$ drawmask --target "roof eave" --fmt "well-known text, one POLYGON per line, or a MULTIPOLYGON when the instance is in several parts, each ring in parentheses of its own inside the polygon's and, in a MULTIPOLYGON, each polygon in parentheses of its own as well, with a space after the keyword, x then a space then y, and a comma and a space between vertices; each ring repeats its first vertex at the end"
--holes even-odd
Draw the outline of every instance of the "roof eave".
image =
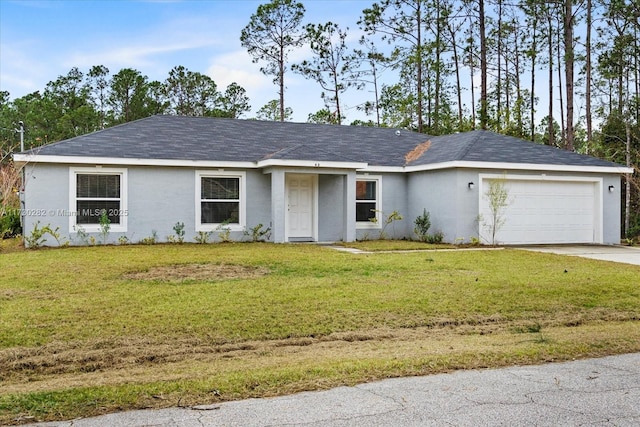
POLYGON ((13 156, 15 164, 21 166, 30 163, 72 164, 101 165, 158 166, 177 167, 244 168, 248 169, 274 167, 296 167, 313 168, 352 169, 361 172, 392 173, 405 173, 456 168, 507 170, 525 170, 567 172, 626 174, 635 172, 633 168, 622 166, 595 166, 494 162, 454 161, 412 166, 371 166, 364 162, 348 162, 303 160, 269 159, 256 162, 248 161, 187 160, 171 159, 156 159, 74 156, 59 156, 24 153, 18 153, 13 156))
POLYGON ((292 167, 315 168, 346 169, 353 169, 357 170, 367 167, 367 163, 361 162, 322 161, 318 160, 301 160, 279 159, 265 159, 257 162, 256 166, 259 168, 278 167, 292 167))
POLYGON ((370 166, 358 171, 362 172, 393 173, 406 173, 435 170, 458 168, 478 169, 511 170, 548 171, 559 172, 607 173, 623 174, 635 172, 633 168, 621 166, 604 166, 570 165, 539 164, 527 163, 489 162, 463 161, 449 161, 444 162, 420 165, 406 166, 370 166))
POLYGON ((74 164, 97 165, 142 166, 192 167, 207 168, 257 168, 256 163, 251 161, 228 161, 206 160, 157 159, 131 158, 102 157, 80 156, 61 156, 30 154, 14 154, 14 162, 18 165, 24 165, 30 163, 74 164))

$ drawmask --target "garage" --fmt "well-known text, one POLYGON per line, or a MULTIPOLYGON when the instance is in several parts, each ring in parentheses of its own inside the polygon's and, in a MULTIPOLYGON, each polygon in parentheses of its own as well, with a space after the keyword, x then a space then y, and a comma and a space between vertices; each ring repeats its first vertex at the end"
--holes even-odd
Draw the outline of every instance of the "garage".
POLYGON ((485 241, 491 242, 493 216, 488 193, 491 182, 502 182, 507 193, 507 204, 500 214, 503 222, 497 227, 495 244, 550 244, 573 243, 602 243, 601 225, 602 220, 601 191, 602 182, 598 179, 586 179, 566 177, 496 176, 481 176, 480 227, 481 235, 485 241))

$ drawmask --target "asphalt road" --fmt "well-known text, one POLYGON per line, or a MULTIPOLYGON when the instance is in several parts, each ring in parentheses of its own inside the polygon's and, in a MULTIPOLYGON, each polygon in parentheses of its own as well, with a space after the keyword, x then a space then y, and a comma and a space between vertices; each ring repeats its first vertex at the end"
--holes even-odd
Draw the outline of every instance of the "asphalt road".
POLYGON ((187 427, 232 426, 255 427, 278 426, 330 427, 365 426, 392 426, 396 427, 427 426, 640 426, 640 354, 629 354, 596 359, 487 370, 458 371, 448 374, 393 379, 318 392, 308 392, 275 398, 255 399, 188 408, 175 408, 124 412, 87 419, 39 424, 37 426, 82 427, 157 427, 182 426, 187 427))

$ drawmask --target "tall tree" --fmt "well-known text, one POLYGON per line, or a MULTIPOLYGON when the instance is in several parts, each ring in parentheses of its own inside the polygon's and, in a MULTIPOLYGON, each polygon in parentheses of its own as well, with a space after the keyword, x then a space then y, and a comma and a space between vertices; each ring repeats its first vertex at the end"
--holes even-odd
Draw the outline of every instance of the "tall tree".
POLYGON ((537 62, 541 47, 539 40, 539 31, 541 18, 541 6, 537 0, 523 0, 520 5, 525 15, 525 26, 530 30, 529 37, 525 39, 525 57, 530 60, 530 97, 528 106, 530 123, 530 140, 535 142, 535 125, 536 99, 536 82, 537 62))
POLYGON ((357 63, 356 59, 346 54, 348 49, 345 40, 347 36, 347 30, 340 29, 337 23, 328 22, 324 24, 308 24, 305 28, 313 56, 310 60, 306 60, 299 64, 293 64, 292 69, 313 80, 319 84, 323 91, 321 95, 328 110, 333 110, 335 124, 341 124, 343 117, 341 109, 341 94, 345 92, 347 88, 356 84, 352 78, 354 68, 357 63))
POLYGON ((382 89, 380 99, 380 104, 382 112, 382 125, 386 127, 403 128, 411 130, 415 130, 416 117, 417 111, 415 107, 415 92, 406 90, 402 84, 396 84, 394 85, 385 85, 382 89))
POLYGON ((308 123, 325 124, 337 125, 339 124, 335 113, 329 110, 328 107, 320 110, 315 113, 309 113, 307 120, 308 123))
MULTIPOLYGON (((281 114, 282 110, 279 104, 277 99, 270 101, 259 109, 257 112, 256 117, 258 120, 269 121, 281 121, 281 114)), ((284 117, 285 121, 290 120, 293 113, 293 111, 290 107, 286 107, 284 111, 284 117)))
POLYGON ((16 141, 17 141, 15 129, 17 124, 15 108, 10 101, 10 93, 7 91, 0 91, 0 166, 10 159, 10 155, 14 152, 18 151, 19 145, 16 141))
POLYGON ((176 66, 169 72, 169 76, 165 82, 165 89, 170 105, 170 109, 175 115, 194 116, 205 116, 210 115, 219 106, 220 96, 216 84, 210 77, 201 73, 188 70, 183 66, 176 66))
POLYGON ((301 22, 304 16, 305 9, 302 3, 297 3, 292 0, 272 0, 271 2, 259 6, 256 13, 252 15, 249 24, 242 30, 240 39, 242 46, 246 48, 253 59, 254 64, 261 60, 267 63, 259 69, 263 74, 274 76, 274 82, 279 86, 279 97, 280 121, 286 121, 286 112, 284 100, 285 86, 284 78, 287 67, 288 54, 293 49, 302 45, 304 40, 304 33, 301 28, 301 22))
POLYGON ((219 107, 212 115, 221 117, 225 117, 237 119, 238 118, 251 109, 248 96, 246 94, 246 90, 233 81, 226 89, 219 99, 220 103, 219 107))
MULTIPOLYGON (((608 114, 606 123, 611 124, 603 134, 603 141, 606 151, 616 153, 616 160, 630 166, 634 165, 634 157, 637 163, 640 149, 640 125, 637 120, 640 115, 638 72, 638 43, 637 38, 640 14, 640 10, 632 1, 628 3, 624 0, 609 0, 605 5, 605 19, 606 27, 600 30, 601 34, 608 36, 606 46, 598 59, 598 69, 602 79, 609 85, 608 114)), ((640 219, 640 211, 634 214, 631 210, 632 202, 632 177, 628 175, 625 178, 625 232, 629 232, 632 216, 640 219)))
POLYGON ((378 34, 390 44, 394 44, 394 49, 392 57, 398 59, 396 68, 409 73, 415 80, 415 90, 410 96, 415 100, 415 112, 412 116, 416 119, 416 129, 419 133, 424 131, 423 85, 423 52, 424 48, 423 31, 424 20, 423 11, 423 0, 383 0, 362 11, 363 15, 358 22, 362 29, 369 34, 378 34))
POLYGON ((375 43, 367 40, 363 37, 360 42, 366 49, 355 49, 352 57, 357 64, 354 68, 352 77, 356 84, 356 89, 361 89, 368 85, 373 85, 374 101, 367 101, 357 108, 363 111, 368 115, 375 111, 376 119, 376 126, 381 126, 380 107, 380 102, 379 97, 380 93, 379 72, 384 70, 388 66, 389 60, 376 47, 375 43))
MULTIPOLYGON (((464 20, 460 19, 456 19, 458 14, 462 13, 462 9, 458 9, 456 12, 451 14, 446 21, 446 29, 448 33, 449 41, 453 55, 455 78, 455 90, 457 99, 458 117, 458 123, 457 128, 459 132, 464 130, 464 115, 462 99, 462 86, 460 73, 463 60, 461 60, 459 52, 460 46, 457 34, 462 33, 462 25, 464 24, 464 20)), ((450 8, 454 6, 450 4, 446 4, 450 8)))
POLYGON ((592 59, 591 54, 592 48, 593 10, 593 4, 592 0, 587 0, 586 33, 585 48, 586 52, 585 65, 585 93, 586 109, 585 116, 586 120, 587 142, 586 153, 589 154, 589 149, 593 139, 592 112, 592 97, 591 93, 592 87, 592 59))
POLYGON ((73 67, 66 76, 60 76, 54 81, 48 83, 44 92, 44 97, 55 106, 58 117, 56 124, 55 140, 70 138, 100 129, 98 115, 93 105, 90 95, 90 86, 85 82, 84 75, 77 67, 73 67))
POLYGON ((484 0, 478 0, 478 17, 480 45, 480 61, 481 83, 480 106, 480 123, 481 129, 487 129, 488 119, 488 93, 487 89, 488 85, 487 64, 487 52, 486 29, 486 17, 485 13, 484 0))
POLYGON ((99 128, 104 129, 105 125, 108 94, 108 88, 109 86, 108 81, 109 69, 103 65, 91 67, 87 76, 89 81, 89 85, 91 89, 91 93, 93 97, 94 104, 99 116, 99 128))
POLYGON ((110 85, 110 94, 108 102, 112 109, 112 119, 114 124, 122 123, 146 117, 152 114, 147 108, 148 98, 148 94, 147 77, 142 75, 139 71, 129 68, 123 68, 111 78, 110 85))
POLYGON ((574 7, 573 0, 565 0, 564 7, 564 46, 566 98, 567 103, 566 120, 566 143, 565 148, 570 151, 574 151, 574 141, 575 137, 574 122, 574 68, 575 64, 574 39, 574 28, 576 20, 574 13, 574 7))

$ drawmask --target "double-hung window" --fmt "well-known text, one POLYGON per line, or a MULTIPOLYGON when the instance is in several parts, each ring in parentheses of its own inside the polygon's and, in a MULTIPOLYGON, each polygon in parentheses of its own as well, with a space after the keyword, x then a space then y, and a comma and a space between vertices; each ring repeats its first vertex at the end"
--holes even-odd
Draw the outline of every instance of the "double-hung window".
POLYGON ((379 221, 380 208, 381 180, 380 176, 367 176, 356 178, 356 224, 358 228, 374 228, 380 226, 379 221))
POLYGON ((223 224, 233 230, 241 230, 245 223, 245 174, 241 172, 209 172, 199 171, 196 175, 196 231, 211 231, 223 224))
POLYGON ((128 215, 126 193, 126 185, 127 169, 97 168, 71 168, 70 173, 70 231, 77 231, 80 227, 84 230, 90 232, 100 230, 102 218, 108 218, 111 231, 126 231, 126 219, 128 215))

